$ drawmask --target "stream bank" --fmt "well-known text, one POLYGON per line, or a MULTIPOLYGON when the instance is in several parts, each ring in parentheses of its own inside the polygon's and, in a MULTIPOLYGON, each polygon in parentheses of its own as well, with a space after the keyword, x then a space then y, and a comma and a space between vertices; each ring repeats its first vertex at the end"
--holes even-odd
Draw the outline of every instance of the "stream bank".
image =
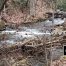
MULTIPOLYGON (((34 38, 34 41, 32 41, 32 43, 34 43, 33 45, 37 42, 36 39, 39 39, 40 40, 41 38, 43 38, 41 41, 43 40, 44 41, 46 40, 44 38, 46 38, 49 42, 50 38, 53 38, 51 37, 51 31, 53 27, 53 25, 56 26, 56 25, 62 25, 64 23, 64 19, 63 20, 61 18, 54 19, 54 23, 52 24, 52 21, 47 20, 43 22, 33 23, 33 24, 23 24, 22 25, 18 27, 18 29, 14 29, 7 27, 6 30, 0 32, 0 35, 4 35, 5 36, 5 38, 4 37, 1 39, 1 41, 0 41, 0 47, 4 46, 4 45, 11 45, 13 50, 13 46, 15 46, 15 44, 19 42, 23 43, 23 41, 25 41, 26 38, 26 42, 28 39, 31 39, 34 38), (34 41, 36 41, 35 43, 34 41)), ((44 51, 43 52, 39 52, 39 51, 42 51, 43 48, 45 50, 44 48, 41 47, 45 47, 45 46, 41 46, 38 48, 38 50, 36 49, 36 47, 35 48, 36 51, 35 52, 37 52, 37 53, 35 53, 35 55, 33 57, 29 57, 30 55, 29 56, 27 50, 31 53, 29 47, 28 48, 25 48, 25 51, 27 54, 25 54, 23 53, 22 55, 22 50, 20 49, 13 52, 9 52, 9 54, 8 54, 8 51, 7 53, 6 56, 8 56, 8 59, 11 57, 11 59, 10 60, 9 63, 12 61, 13 63, 16 66, 17 63, 17 66, 19 66, 18 63, 20 62, 21 64, 22 60, 26 60, 24 61, 26 63, 26 61, 28 61, 28 63, 30 63, 31 66, 43 66, 46 62, 45 60, 47 60, 45 59, 45 54, 44 51), (24 59, 21 59, 21 60, 16 62, 16 58, 17 58, 17 56, 18 56, 18 59, 20 57, 21 58, 23 55, 24 54, 24 59), (15 55, 16 57, 14 57, 15 55), (38 51, 38 50, 40 50, 38 51), (17 53, 17 52, 19 52, 17 53), (18 55, 16 56, 16 55, 18 55), (13 61, 13 60, 15 60, 13 61), (19 54, 20 54, 20 55, 19 54), (27 56, 28 55, 28 56, 27 56), (35 61, 35 62, 34 62, 35 61)), ((53 61, 60 58, 61 55, 62 56, 63 55, 63 48, 53 48, 52 52, 53 61)), ((49 52, 47 50, 48 56, 50 60, 50 57, 49 57, 50 55, 49 55, 49 52)), ((31 42, 29 42, 29 44, 31 44, 31 42)), ((39 42, 38 44, 41 43, 39 42)), ((28 44, 28 43, 25 43, 28 44)), ((18 48, 16 47, 16 48, 18 48)), ((3 52, 5 52, 3 51, 3 52)), ((4 49, 4 48, 3 48, 4 49)), ((31 49, 32 49, 32 48, 31 49)), ((50 49, 49 49, 50 50, 50 49)), ((6 50, 7 51, 7 50, 6 50)), ((34 51, 33 51, 34 52, 34 51)), ((34 53, 33 53, 34 54, 34 53)), ((7 60, 8 61, 8 60, 7 60)), ((27 65, 28 65, 28 64, 27 65)))

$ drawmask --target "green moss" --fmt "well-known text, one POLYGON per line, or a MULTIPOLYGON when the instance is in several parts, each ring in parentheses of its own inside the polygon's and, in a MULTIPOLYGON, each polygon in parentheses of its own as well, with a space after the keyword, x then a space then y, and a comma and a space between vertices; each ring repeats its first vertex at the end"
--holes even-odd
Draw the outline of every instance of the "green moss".
POLYGON ((59 9, 63 9, 61 10, 66 11, 66 0, 58 0, 58 3, 57 8, 59 9))

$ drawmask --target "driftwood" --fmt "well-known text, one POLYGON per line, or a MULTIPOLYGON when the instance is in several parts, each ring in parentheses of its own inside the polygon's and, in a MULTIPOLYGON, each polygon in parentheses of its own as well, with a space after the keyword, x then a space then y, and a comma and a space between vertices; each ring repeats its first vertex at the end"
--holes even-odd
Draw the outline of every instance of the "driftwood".
MULTIPOLYGON (((14 52, 18 50, 19 50, 23 49, 21 50, 28 48, 31 50, 36 48, 39 47, 43 47, 45 44, 47 48, 50 48, 52 43, 52 46, 62 46, 61 43, 61 41, 57 40, 51 41, 53 42, 49 42, 43 43, 44 42, 39 42, 39 40, 31 39, 32 40, 26 40, 23 42, 18 42, 17 44, 9 46, 1 47, 0 50, 1 50, 0 53, 5 53, 5 50, 8 54, 10 52, 14 52), (33 41, 35 40, 35 42, 33 41), (33 42, 34 42, 34 43, 33 44, 33 42), (38 43, 37 44, 37 42, 38 42, 38 43), (60 44, 57 44, 58 43, 60 44)), ((27 51, 27 50, 26 49, 26 51, 27 51)))

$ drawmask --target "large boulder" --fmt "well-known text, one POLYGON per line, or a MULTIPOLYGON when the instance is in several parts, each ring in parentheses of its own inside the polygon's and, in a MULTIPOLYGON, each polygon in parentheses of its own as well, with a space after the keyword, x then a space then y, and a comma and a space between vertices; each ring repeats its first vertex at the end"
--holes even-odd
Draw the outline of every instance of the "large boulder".
POLYGON ((0 10, 1 10, 5 1, 6 0, 0 0, 0 10))
POLYGON ((0 31, 4 30, 6 28, 5 23, 5 22, 1 20, 0 23, 0 31))

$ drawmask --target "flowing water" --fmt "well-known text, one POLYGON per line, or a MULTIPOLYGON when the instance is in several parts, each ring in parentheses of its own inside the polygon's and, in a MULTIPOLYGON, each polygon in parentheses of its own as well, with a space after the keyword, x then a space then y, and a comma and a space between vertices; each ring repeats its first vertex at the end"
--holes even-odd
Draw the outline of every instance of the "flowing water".
POLYGON ((63 20, 60 18, 56 18, 58 19, 54 19, 54 23, 52 25, 52 21, 47 20, 43 22, 39 22, 30 24, 25 24, 21 26, 17 27, 19 28, 15 30, 15 29, 8 28, 7 27, 5 31, 1 31, 0 34, 0 35, 5 34, 7 35, 7 39, 3 40, 0 41, 0 44, 6 43, 9 44, 14 44, 19 41, 21 41, 25 39, 29 39, 33 37, 34 39, 35 36, 39 36, 48 35, 46 36, 51 35, 51 27, 50 26, 54 25, 58 25, 64 23, 64 18, 63 20))

